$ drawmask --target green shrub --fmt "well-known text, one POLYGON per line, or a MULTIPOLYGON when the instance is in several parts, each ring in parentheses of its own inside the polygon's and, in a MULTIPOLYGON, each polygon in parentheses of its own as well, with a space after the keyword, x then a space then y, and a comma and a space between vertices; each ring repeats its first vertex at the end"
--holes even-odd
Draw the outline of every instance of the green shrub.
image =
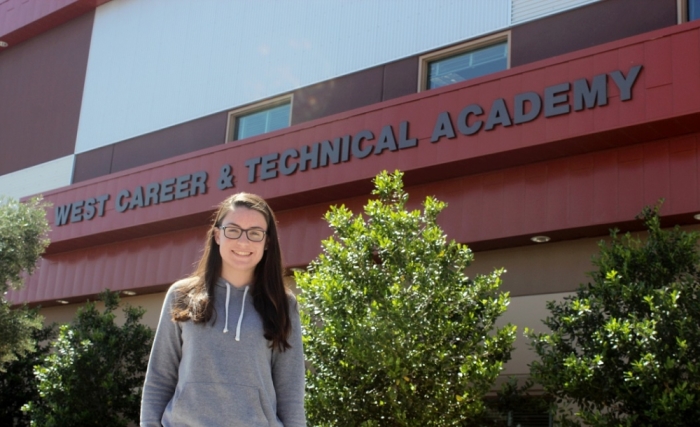
MULTIPOLYGON (((17 427, 30 425, 29 416, 21 411, 22 405, 28 402, 39 398, 38 389, 38 382, 33 373, 33 368, 48 354, 50 341, 56 338, 57 330, 54 324, 42 328, 33 330, 31 338, 36 343, 35 350, 5 365, 5 371, 0 373, 0 425, 17 427)), ((38 309, 28 311, 29 315, 38 316, 38 309)))
POLYGON ((516 327, 509 325, 499 329, 493 325, 509 303, 508 295, 499 291, 501 269, 486 276, 466 277, 463 271, 473 261, 473 253, 464 245, 450 241, 435 220, 446 204, 428 196, 421 211, 405 211, 408 194, 404 192, 401 172, 390 174, 383 172, 374 179, 376 200, 370 200, 365 207, 366 220, 343 207, 332 207, 325 217, 335 234, 322 242, 323 253, 311 263, 307 271, 295 273, 302 307, 305 353, 311 366, 307 376, 307 411, 310 424, 329 426, 437 426, 462 424, 483 411, 483 397, 490 389, 510 355, 516 327))
POLYGON ((678 228, 662 231, 657 207, 644 209, 640 216, 648 230, 647 238, 642 240, 628 233, 621 237, 613 230, 611 243, 600 242, 600 251, 593 261, 598 270, 590 273, 592 282, 579 288, 575 295, 568 297, 561 303, 549 302, 547 306, 551 313, 544 322, 552 333, 527 332, 540 359, 531 365, 532 376, 564 405, 572 408, 578 414, 570 419, 571 424, 579 425, 581 421, 592 426, 696 426, 700 417, 700 289, 698 279, 698 234, 685 232, 678 228))
POLYGON ((34 371, 37 378, 40 398, 27 403, 23 408, 30 416, 32 426, 50 427, 77 426, 125 426, 130 422, 138 423, 141 392, 154 331, 139 322, 146 310, 129 306, 124 307, 125 321, 122 327, 116 324, 114 311, 120 306, 119 295, 108 290, 99 295, 105 305, 105 311, 100 313, 93 302, 89 302, 80 308, 72 324, 61 326, 57 340, 52 345, 52 351, 34 371))

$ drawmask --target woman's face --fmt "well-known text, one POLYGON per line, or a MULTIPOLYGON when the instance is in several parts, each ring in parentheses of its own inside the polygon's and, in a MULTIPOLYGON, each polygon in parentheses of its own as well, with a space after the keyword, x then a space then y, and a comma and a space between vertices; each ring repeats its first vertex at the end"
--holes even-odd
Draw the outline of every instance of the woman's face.
POLYGON ((254 275, 254 269, 263 257, 267 242, 267 235, 265 234, 262 240, 258 242, 250 240, 248 234, 254 238, 256 234, 267 231, 267 221, 261 212, 244 207, 236 207, 225 215, 221 222, 221 226, 215 234, 215 239, 219 246, 220 254, 222 258, 222 277, 235 286, 244 286, 252 283, 254 275), (234 239, 226 237, 224 228, 228 228, 227 232, 229 236, 237 234, 242 230, 248 230, 248 233, 244 232, 240 233, 240 237, 234 239))

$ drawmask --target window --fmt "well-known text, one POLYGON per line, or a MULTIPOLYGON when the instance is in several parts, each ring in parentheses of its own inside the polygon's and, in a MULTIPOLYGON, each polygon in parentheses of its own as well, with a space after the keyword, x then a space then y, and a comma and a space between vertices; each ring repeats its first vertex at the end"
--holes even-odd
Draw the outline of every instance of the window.
POLYGON ((700 0, 688 0, 688 5, 687 20, 690 21, 698 19, 700 19, 700 0))
POLYGON ((678 18, 678 22, 681 23, 687 22, 700 19, 700 0, 678 0, 677 4, 678 18))
POLYGON ((427 55, 421 58, 421 89, 433 89, 507 69, 509 68, 508 47, 508 34, 500 34, 494 36, 427 55))
POLYGON ((262 105, 258 104, 254 106, 229 112, 229 118, 227 136, 227 141, 231 141, 238 140, 262 134, 290 126, 291 101, 291 97, 286 97, 271 101, 262 105))
POLYGON ((501 43, 462 53, 443 59, 437 60, 429 63, 427 88, 431 89, 478 77, 505 69, 507 68, 507 43, 501 43))

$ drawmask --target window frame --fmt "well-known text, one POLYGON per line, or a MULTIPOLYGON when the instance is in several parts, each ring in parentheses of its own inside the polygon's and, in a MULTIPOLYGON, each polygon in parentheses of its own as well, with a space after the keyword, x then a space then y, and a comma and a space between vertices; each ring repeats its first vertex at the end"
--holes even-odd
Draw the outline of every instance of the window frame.
POLYGON ((511 31, 505 31, 483 37, 436 51, 419 56, 418 88, 418 92, 422 92, 428 90, 429 67, 431 63, 454 56, 505 42, 506 44, 506 69, 511 69, 511 31))
MULTIPOLYGON (((287 94, 251 104, 232 110, 228 112, 227 121, 225 143, 229 143, 238 141, 242 139, 235 139, 237 128, 237 120, 242 116, 264 111, 286 104, 289 104, 289 115, 287 127, 291 126, 293 103, 293 94, 287 94)), ((254 136, 262 135, 269 132, 265 132, 254 136)))
POLYGON ((680 24, 687 22, 688 10, 688 0, 677 0, 677 23, 680 24))

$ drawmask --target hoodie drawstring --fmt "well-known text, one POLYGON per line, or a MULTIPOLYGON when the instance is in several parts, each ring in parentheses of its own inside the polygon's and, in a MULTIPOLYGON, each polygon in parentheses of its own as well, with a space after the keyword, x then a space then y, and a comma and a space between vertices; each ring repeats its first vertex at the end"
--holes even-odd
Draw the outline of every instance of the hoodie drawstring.
MULTIPOLYGON (((241 309, 236 329, 236 333, 235 340, 240 342, 240 330, 243 317, 244 313, 245 303, 246 298, 249 288, 250 287, 246 286, 244 292, 241 309)), ((223 333, 228 333, 229 303, 230 299, 231 287, 230 283, 226 283, 226 292, 225 315, 225 324, 224 328, 223 333)))
POLYGON ((225 313, 225 326, 223 332, 224 333, 228 333, 228 316, 229 310, 230 290, 230 286, 232 286, 228 283, 226 283, 226 292, 225 313))
POLYGON ((249 288, 247 285, 245 288, 243 297, 241 310, 236 330, 236 334, 235 339, 236 341, 240 341, 240 333, 241 323, 243 318, 245 303, 246 296, 249 288))

